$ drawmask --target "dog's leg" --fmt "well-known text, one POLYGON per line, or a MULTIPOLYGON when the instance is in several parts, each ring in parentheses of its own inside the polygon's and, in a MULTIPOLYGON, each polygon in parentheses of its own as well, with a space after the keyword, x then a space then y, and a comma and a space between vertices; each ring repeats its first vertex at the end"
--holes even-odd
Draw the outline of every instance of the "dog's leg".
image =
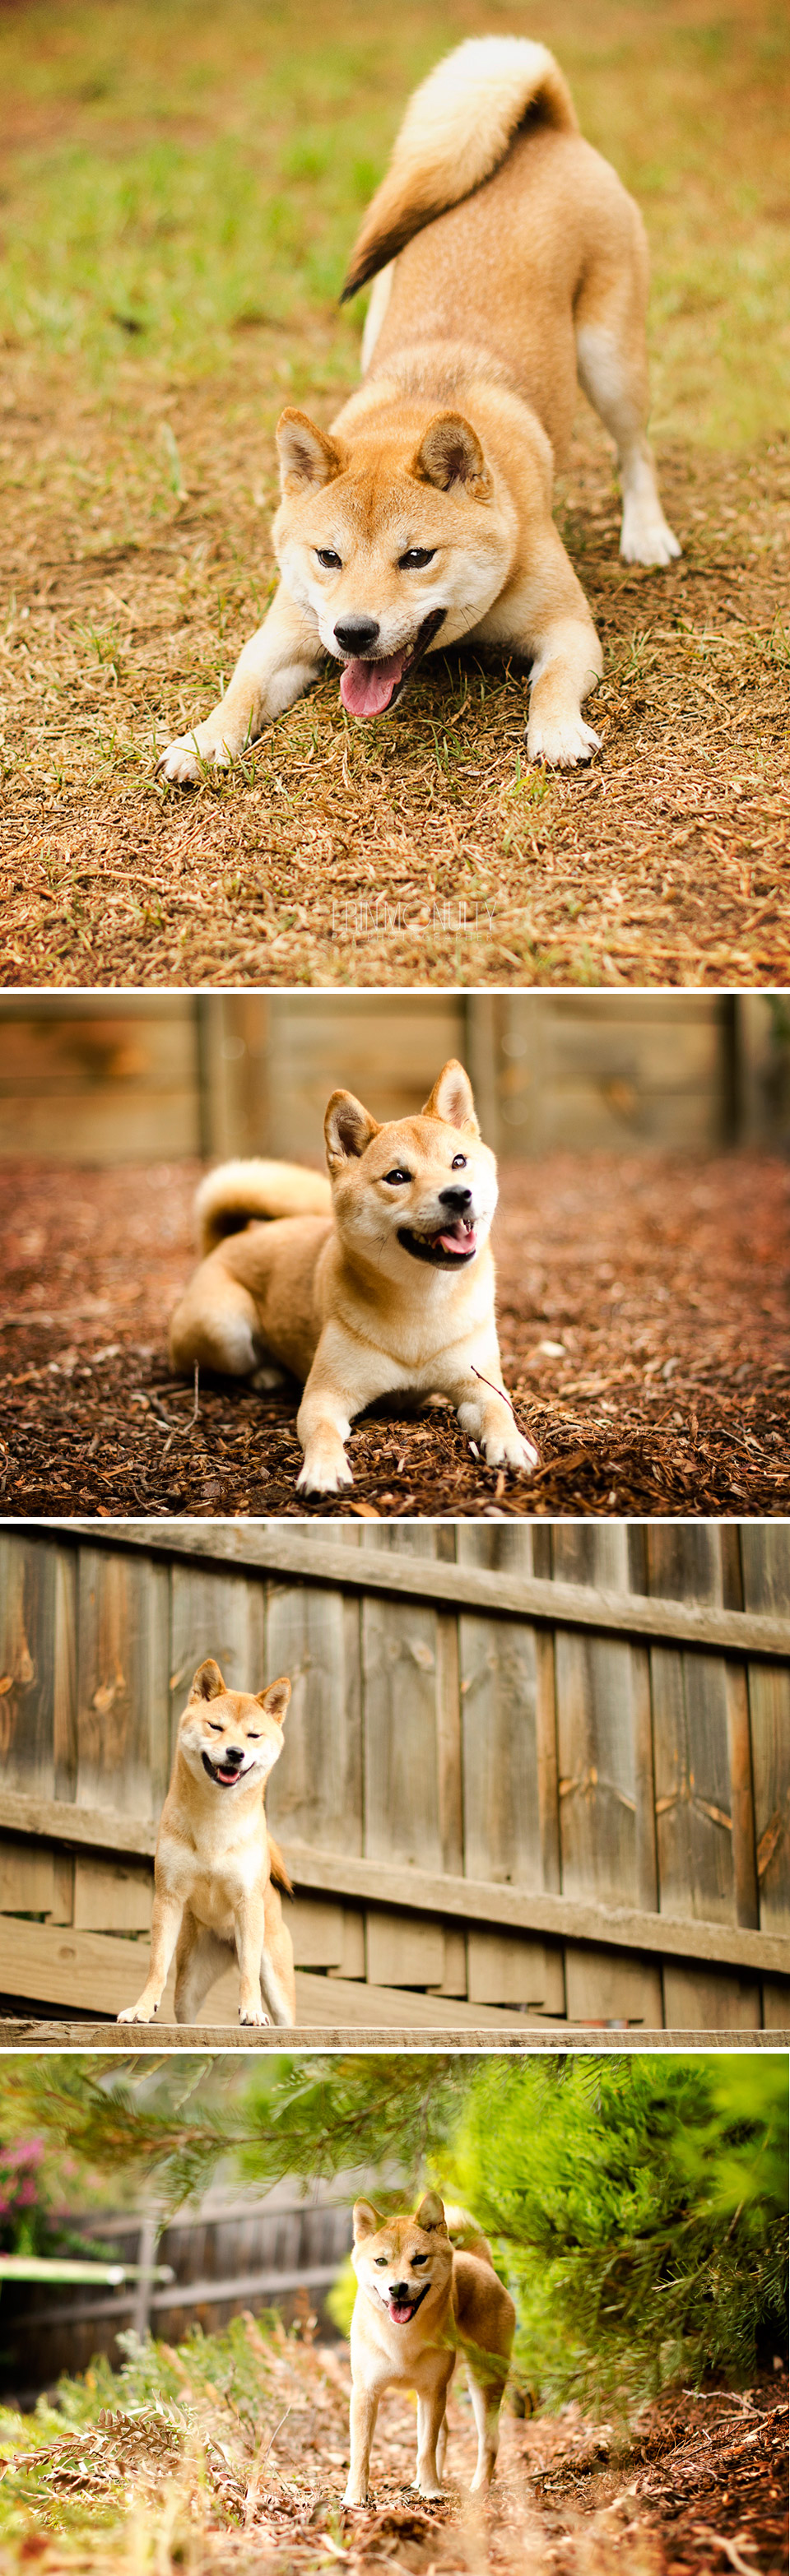
POLYGON ((227 1970, 233 1959, 233 1952, 230 1944, 221 1940, 209 1927, 197 1924, 194 1917, 186 1913, 176 1953, 175 2020, 179 2026, 196 2024, 203 2003, 213 1984, 227 1970))
POLYGON ((240 1974, 239 2019, 242 2026, 269 2026, 269 2015, 263 2005, 261 1986, 262 1981, 261 1968, 265 1934, 265 1913, 263 1895, 255 1891, 246 1894, 235 1924, 236 1947, 240 1974))
POLYGON ((252 1378, 259 1368, 263 1356, 257 1330, 257 1313, 253 1297, 243 1284, 232 1277, 224 1264, 211 1254, 198 1270, 172 1315, 169 1336, 170 1361, 174 1370, 191 1369, 194 1363, 231 1376, 252 1378))
POLYGON ((575 310, 577 364, 580 383, 615 443, 623 495, 623 513, 620 550, 623 559, 651 566, 667 566, 682 550, 663 514, 652 454, 646 435, 649 399, 646 329, 648 262, 644 233, 639 212, 622 190, 609 209, 617 227, 619 257, 613 267, 611 237, 598 258, 591 258, 575 310))
POLYGON ((467 2363, 467 2376, 478 2438, 478 2458, 471 2489, 473 2493, 490 2485, 494 2473, 499 2443, 499 2417, 501 2402, 501 2388, 485 2387, 474 2375, 471 2366, 467 2363))
POLYGON ((273 721, 313 684, 325 658, 315 622, 307 611, 300 610, 281 583, 263 625, 243 649, 223 699, 193 731, 176 739, 159 758, 158 771, 167 781, 195 786, 206 768, 227 769, 260 734, 265 725, 273 721))
POLYGON ((417 2404, 417 2468, 415 2484, 418 2493, 427 2498, 439 2498, 443 2493, 438 2466, 438 2446, 445 2421, 446 2391, 443 2384, 426 2395, 418 2393, 417 2404))
POLYGON ((353 2382, 350 2406, 350 2469, 343 2500, 345 2505, 364 2505, 367 2500, 371 2448, 378 2412, 379 2396, 357 2380, 353 2382))
POLYGON ((296 2026, 296 2006, 293 1945, 290 1933, 282 1918, 282 1908, 279 1892, 269 1880, 265 1893, 265 1928, 260 1970, 260 1981, 264 2002, 274 2026, 287 2028, 296 2026))
POLYGON ((396 1378, 390 1361, 359 1341, 352 1341, 335 1320, 324 1327, 305 1387, 297 1418, 297 1434, 305 1456, 296 1489, 314 1493, 333 1492, 354 1482, 343 1445, 349 1437, 352 1419, 380 1396, 391 1390, 396 1378))
POLYGON ((446 2409, 437 2439, 436 2450, 436 2459, 437 2473, 440 2483, 444 2483, 444 2472, 448 2435, 446 2409))
POLYGON ((533 490, 534 516, 525 530, 523 569, 475 631, 480 641, 509 647, 531 666, 527 737, 528 758, 562 768, 585 764, 600 745, 600 736, 582 719, 581 704, 602 673, 602 651, 587 603, 550 515, 550 491, 547 483, 543 493, 533 490))
POLYGON ((138 2002, 117 2015, 120 2023, 148 2023, 155 2017, 160 2005, 181 1926, 183 1909, 180 1901, 156 1892, 153 1901, 150 1963, 147 1981, 138 2002))
POLYGON ((446 1392, 455 1406, 462 1431, 482 1448, 487 1464, 493 1467, 505 1466, 531 1475, 540 1463, 538 1450, 530 1440, 518 1430, 503 1382, 496 1335, 465 1352, 463 1364, 456 1360, 437 1376, 437 1392, 446 1392))

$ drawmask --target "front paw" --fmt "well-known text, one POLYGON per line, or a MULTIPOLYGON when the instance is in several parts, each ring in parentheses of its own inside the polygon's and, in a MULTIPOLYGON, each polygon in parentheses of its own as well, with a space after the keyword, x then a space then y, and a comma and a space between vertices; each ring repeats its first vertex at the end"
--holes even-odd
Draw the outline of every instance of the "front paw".
POLYGON ((239 2005, 239 2020, 241 2027, 271 2027, 269 2014, 264 2010, 262 2005, 252 2002, 248 2005, 239 2005))
POLYGON ((159 756, 156 774, 169 783, 195 787, 208 770, 228 770, 243 745, 234 740, 232 729, 228 725, 223 732, 213 719, 208 719, 189 733, 175 739, 159 756))
POLYGON ((487 1464, 491 1467, 507 1467, 517 1472, 532 1475, 540 1464, 539 1452, 533 1443, 516 1429, 516 1425, 508 1425, 501 1431, 490 1432, 484 1437, 482 1445, 487 1464))
POLYGON ((439 2482, 431 2482, 426 2476, 425 2480, 418 2474, 414 2482, 414 2491, 426 2500, 438 2501, 443 2499, 445 2491, 439 2482))
POLYGON ((118 2023, 129 2024, 133 2023, 142 2024, 150 2023, 157 2015, 159 2007, 158 2002, 149 2004, 143 1996, 134 2006, 122 2010, 117 2017, 118 2023))
POLYGON ((556 720, 530 716, 527 732, 527 753, 529 761, 535 763, 542 761, 549 767, 568 768, 589 763, 595 750, 601 748, 601 736, 579 716, 556 720))
POLYGON ((353 2491, 350 2479, 342 2499, 342 2506, 362 2508, 370 2501, 367 2488, 362 2492, 353 2491))
POLYGON ((621 560, 637 563, 649 568, 665 568, 682 554, 681 546, 660 510, 649 513, 626 506, 623 517, 620 545, 621 560))
POLYGON ((353 1476, 341 1444, 332 1442, 311 1448, 306 1454, 297 1482, 296 1490, 314 1494, 331 1494, 353 1484, 353 1476))

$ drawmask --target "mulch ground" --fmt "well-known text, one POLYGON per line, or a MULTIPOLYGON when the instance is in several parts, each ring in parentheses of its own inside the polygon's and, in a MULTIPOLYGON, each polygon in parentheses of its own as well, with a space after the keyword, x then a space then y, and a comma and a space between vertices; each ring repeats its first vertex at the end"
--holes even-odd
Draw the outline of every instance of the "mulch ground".
POLYGON ((414 2495, 414 2405, 393 2391, 383 2398, 374 2444, 372 2501, 354 2512, 340 2504, 348 2452, 348 2362, 344 2349, 288 2340, 265 2359, 281 2405, 253 2425, 211 2391, 193 2392, 181 2350, 182 2405, 103 2413, 98 2423, 26 2455, 5 2474, 24 2508, 25 2538, 0 2551, 0 2569, 35 2562, 46 2576, 62 2567, 93 2571, 154 2566, 143 2536, 143 2517, 155 2512, 161 2539, 156 2569, 270 2568, 276 2576, 314 2576, 317 2569, 339 2563, 351 2572, 398 2568, 423 2576, 482 2576, 482 2570, 566 2571, 569 2576, 722 2576, 776 2576, 787 2566, 787 2383, 777 2370, 747 2391, 668 2396, 642 2411, 628 2434, 586 2420, 574 2405, 557 2418, 504 2415, 497 2477, 486 2500, 468 2496, 476 2449, 466 2390, 453 2387, 449 2398, 448 2496, 435 2504, 414 2495), (75 2554, 76 2523, 84 2529, 75 2554))
MULTIPOLYGON (((619 511, 607 443, 589 411, 581 412, 568 468, 558 488, 557 520, 601 633, 607 665, 592 713, 604 745, 590 769, 566 776, 524 768, 525 674, 469 653, 426 661, 396 718, 356 726, 344 713, 333 673, 271 730, 241 769, 190 794, 155 782, 153 747, 205 714, 259 616, 272 570, 273 446, 261 438, 261 388, 270 385, 265 351, 229 385, 140 392, 139 439, 148 451, 167 428, 183 460, 186 491, 153 521, 134 496, 123 407, 94 416, 75 406, 69 382, 38 378, 11 354, 12 394, 1 426, 11 494, 0 532, 0 565, 11 601, 0 648, 4 701, 4 818, 0 828, 1 978, 6 985, 389 984, 783 985, 790 980, 788 742, 790 451, 786 438, 731 456, 672 445, 660 456, 663 499, 685 552, 665 573, 624 566, 617 554, 619 511), (63 484, 66 441, 97 498, 89 530, 63 484), (122 539, 112 477, 130 477, 122 539), (30 492, 30 445, 52 468, 30 492)), ((324 384, 319 416, 333 410, 324 384)))
POLYGON ((504 1167, 497 1229, 500 1335, 504 1374, 518 1417, 537 1439, 543 1464, 530 1483, 488 1469, 468 1444, 444 1401, 411 1413, 384 1407, 360 1420, 351 1437, 354 1488, 339 1499, 306 1503, 294 1490, 301 1457, 294 1431, 298 1392, 261 1395, 224 1381, 200 1384, 196 1420, 192 1385, 169 1377, 164 1324, 193 1260, 191 1206, 198 1166, 127 1166, 111 1171, 28 1163, 0 1167, 0 1232, 6 1263, 6 1306, 0 1317, 1 1503, 6 1515, 258 1515, 406 1517, 540 1514, 770 1516, 790 1510, 788 1281, 790 1170, 779 1158, 743 1153, 706 1159, 566 1154, 504 1167))

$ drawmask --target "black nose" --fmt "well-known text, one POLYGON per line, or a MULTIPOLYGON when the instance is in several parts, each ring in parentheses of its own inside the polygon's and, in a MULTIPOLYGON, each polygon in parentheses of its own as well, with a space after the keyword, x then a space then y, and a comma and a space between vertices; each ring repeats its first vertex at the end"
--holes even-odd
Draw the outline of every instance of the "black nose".
POLYGON ((403 2282, 390 2286, 390 2297, 395 2304, 408 2303, 412 2295, 411 2286, 403 2282))
POLYGON ((238 1767, 243 1761, 244 1753, 242 1748, 230 1747, 223 1753, 222 1762, 223 1767, 233 1766, 238 1767))
POLYGON ((470 1187, 456 1186, 449 1186, 439 1193, 439 1203, 452 1209, 455 1213, 462 1214, 470 1205, 472 1201, 472 1191, 470 1187))
POLYGON ((342 649, 356 655, 364 656, 377 641, 380 630, 378 621, 362 617, 349 619, 342 624, 336 624, 334 631, 336 639, 342 649))

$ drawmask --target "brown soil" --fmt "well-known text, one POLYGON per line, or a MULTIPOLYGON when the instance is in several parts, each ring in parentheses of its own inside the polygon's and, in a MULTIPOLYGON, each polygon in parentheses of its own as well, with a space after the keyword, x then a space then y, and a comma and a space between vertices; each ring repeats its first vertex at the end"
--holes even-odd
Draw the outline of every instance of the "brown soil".
POLYGON ((168 1376, 163 1327, 192 1260, 191 1202, 197 1166, 127 1166, 111 1172, 33 1163, 0 1169, 0 1232, 7 1263, 8 1301, 1 1319, 3 1510, 11 1515, 273 1515, 455 1517, 480 1514, 774 1515, 790 1509, 787 1167, 777 1159, 744 1153, 701 1159, 567 1154, 505 1167, 497 1226, 500 1331, 504 1373, 518 1414, 538 1439, 543 1466, 530 1484, 488 1469, 473 1453, 445 1404, 408 1415, 392 1406, 364 1418, 352 1433, 352 1497, 306 1505, 294 1492, 300 1457, 295 1430, 297 1391, 265 1397, 224 1381, 201 1383, 196 1421, 192 1386, 168 1376))

